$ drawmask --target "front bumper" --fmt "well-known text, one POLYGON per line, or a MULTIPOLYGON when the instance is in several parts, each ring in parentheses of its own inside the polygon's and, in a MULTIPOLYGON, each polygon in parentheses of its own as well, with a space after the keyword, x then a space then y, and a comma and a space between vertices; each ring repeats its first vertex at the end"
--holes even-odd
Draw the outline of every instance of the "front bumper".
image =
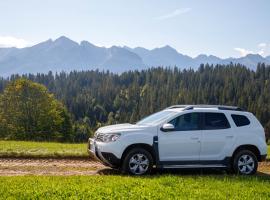
POLYGON ((101 150, 95 140, 96 139, 90 138, 89 137, 88 144, 88 153, 89 153, 91 157, 93 157, 97 159, 107 166, 114 167, 118 167, 120 164, 120 159, 117 158, 114 154, 109 152, 105 152, 101 151, 101 150))

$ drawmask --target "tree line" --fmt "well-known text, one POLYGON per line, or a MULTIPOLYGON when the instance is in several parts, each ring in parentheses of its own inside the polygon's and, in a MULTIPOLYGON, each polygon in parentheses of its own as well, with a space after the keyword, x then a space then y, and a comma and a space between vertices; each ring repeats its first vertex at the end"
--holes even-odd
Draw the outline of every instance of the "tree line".
MULTIPOLYGON (((58 130, 55 132, 61 135, 52 139, 62 138, 62 140, 75 142, 84 141, 99 127, 103 125, 126 122, 134 123, 143 117, 157 111, 174 104, 214 104, 235 105, 254 113, 262 123, 268 135, 270 134, 270 66, 259 63, 255 71, 251 70, 240 64, 218 65, 201 65, 197 70, 189 69, 182 70, 176 67, 170 68, 157 67, 139 71, 130 71, 120 74, 114 74, 107 71, 73 71, 68 73, 64 72, 54 74, 50 72, 46 74, 13 75, 9 78, 0 80, 0 91, 3 95, 8 85, 16 80, 23 78, 46 86, 48 92, 52 93, 62 106, 62 116, 65 116, 66 122, 62 124, 67 128, 61 130, 70 131, 67 135, 58 130)), ((40 140, 47 140, 41 137, 40 140)), ((2 130, 3 135, 6 131, 2 130)), ((34 136, 29 139, 35 139, 34 136)))

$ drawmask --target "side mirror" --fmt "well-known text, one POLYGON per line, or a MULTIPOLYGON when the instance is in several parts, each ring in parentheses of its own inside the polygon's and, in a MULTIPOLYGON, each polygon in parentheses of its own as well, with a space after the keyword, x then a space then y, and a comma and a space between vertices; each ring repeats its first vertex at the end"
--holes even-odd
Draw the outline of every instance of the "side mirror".
POLYGON ((174 130, 175 128, 173 124, 167 123, 163 125, 161 129, 161 130, 165 132, 174 130))

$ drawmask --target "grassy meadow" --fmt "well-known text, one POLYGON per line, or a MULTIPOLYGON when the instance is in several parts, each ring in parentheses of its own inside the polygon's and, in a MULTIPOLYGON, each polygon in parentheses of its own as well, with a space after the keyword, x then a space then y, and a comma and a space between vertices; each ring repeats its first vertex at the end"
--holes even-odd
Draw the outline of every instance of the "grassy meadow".
POLYGON ((65 158, 73 157, 71 158, 82 157, 86 157, 88 156, 87 149, 87 145, 86 143, 74 144, 63 143, 47 142, 39 142, 17 141, 0 141, 0 157, 33 157, 38 158, 36 157, 43 158, 65 158))
POLYGON ((0 199, 89 199, 175 199, 270 199, 270 177, 254 176, 249 177, 245 176, 211 175, 170 175, 139 177, 117 176, 113 176, 38 176, 28 176, 6 177, 0 177, 0 199))
MULTIPOLYGON (((246 199, 270 199, 270 175, 259 173, 258 175, 250 176, 239 176, 224 174, 204 174, 200 173, 188 174, 166 174, 157 174, 141 177, 134 177, 119 175, 66 176, 35 176, 31 175, 23 176, 0 176, 0 199, 167 199, 246 199)), ((87 157, 86 144, 73 144, 57 143, 35 142, 9 141, 0 141, 0 157, 47 157, 57 158, 74 157, 87 157)), ((270 151, 270 147, 268 147, 268 152, 270 151)))
MULTIPOLYGON (((45 142, 40 142, 18 141, 1 141, 0 139, 0 157, 29 157, 29 158, 33 157, 38 158, 36 157, 45 158, 76 158, 88 157, 87 148, 87 144, 85 143, 73 144, 75 143, 67 143, 45 142)), ((268 157, 269 159, 270 151, 270 144, 268 147, 268 157)))

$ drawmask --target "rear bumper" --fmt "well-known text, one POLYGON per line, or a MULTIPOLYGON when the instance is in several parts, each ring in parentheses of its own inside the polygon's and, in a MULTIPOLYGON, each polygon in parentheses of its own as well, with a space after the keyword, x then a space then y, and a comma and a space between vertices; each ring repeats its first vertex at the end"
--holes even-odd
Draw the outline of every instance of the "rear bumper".
POLYGON ((266 161, 267 154, 263 155, 261 155, 261 157, 260 161, 266 161))
POLYGON ((120 159, 117 158, 113 153, 107 152, 102 152, 93 138, 89 138, 88 143, 88 152, 90 156, 95 158, 96 159, 97 159, 107 166, 114 167, 118 167, 120 164, 120 159))

